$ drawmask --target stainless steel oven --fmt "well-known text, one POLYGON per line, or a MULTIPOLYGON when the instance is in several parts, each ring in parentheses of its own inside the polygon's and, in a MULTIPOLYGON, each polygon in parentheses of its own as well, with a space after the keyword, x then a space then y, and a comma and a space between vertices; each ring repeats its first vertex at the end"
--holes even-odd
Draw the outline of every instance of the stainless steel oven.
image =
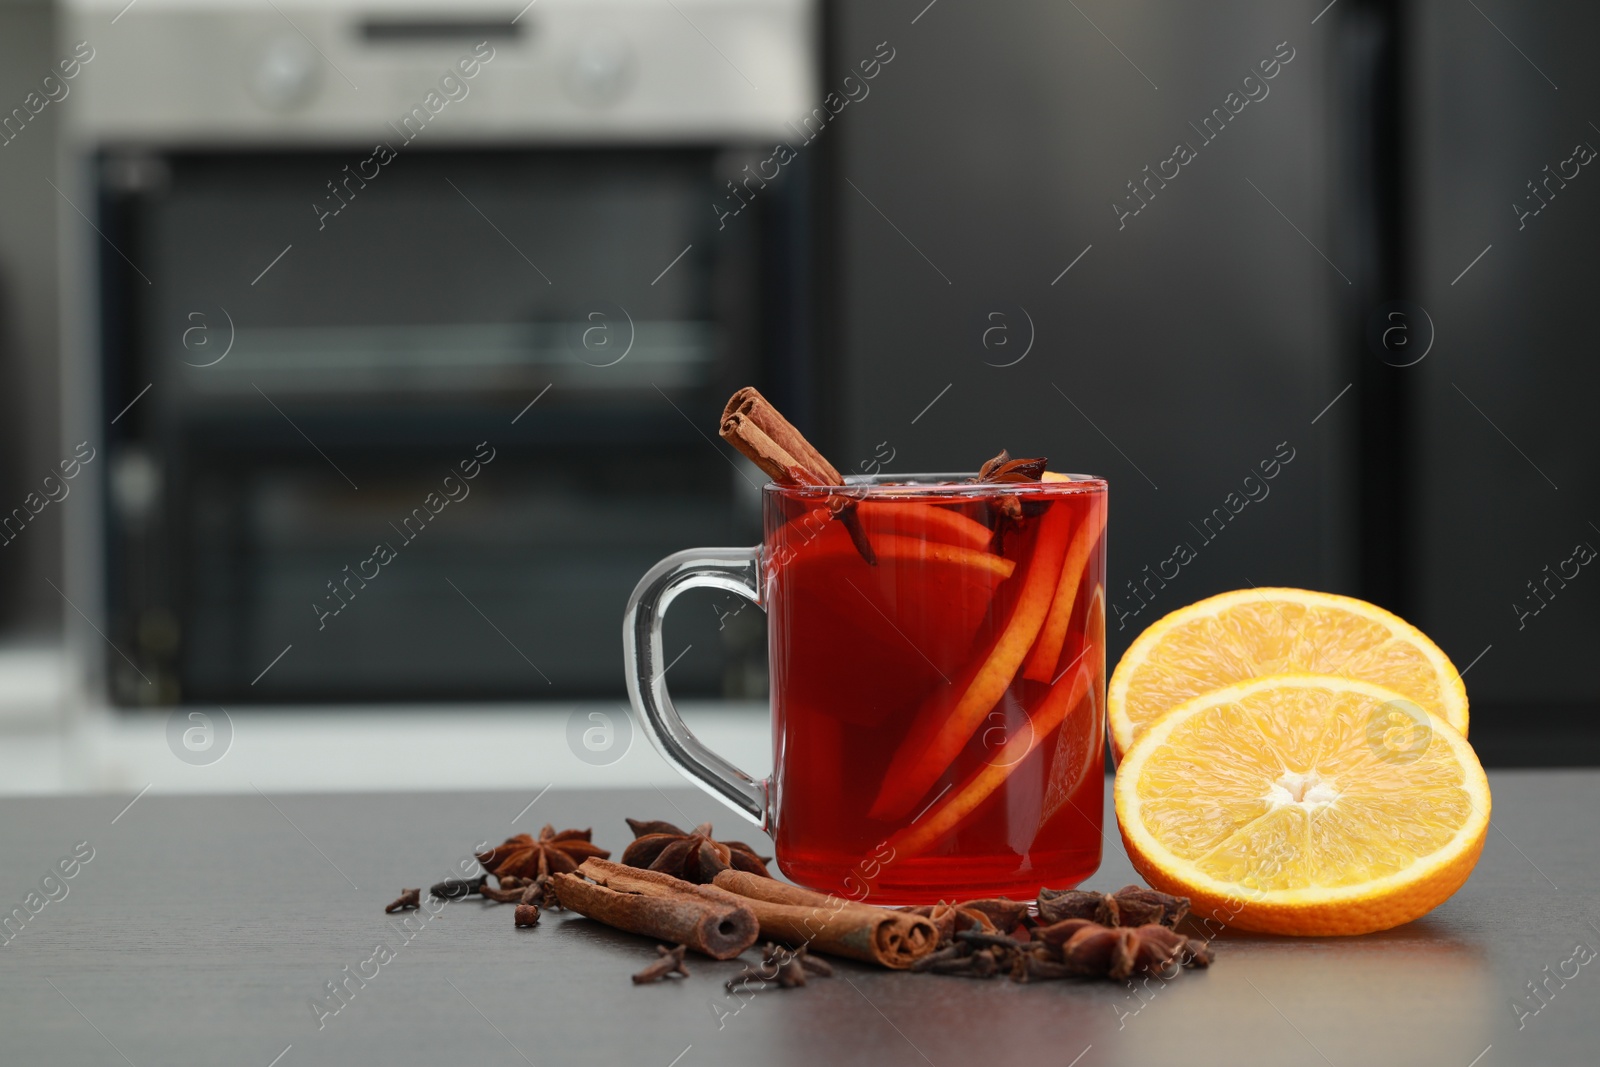
MULTIPOLYGON (((64 195, 89 219, 67 269, 93 303, 68 309, 68 396, 84 398, 76 417, 104 433, 98 500, 69 531, 73 587, 109 642, 87 635, 96 688, 115 704, 559 697, 621 693, 616 626, 635 576, 674 546, 755 537, 752 481, 704 436, 731 389, 758 380, 804 417, 810 400, 809 282, 810 174, 803 158, 769 181, 752 169, 812 104, 817 78, 815 14, 807 0, 564 2, 461 8, 411 3, 217 6, 144 0, 135 19, 99 1, 74 5, 69 37, 90 43, 68 129, 64 195)), ((738 695, 762 691, 759 619, 736 620, 711 603, 682 628, 674 689, 738 695)))

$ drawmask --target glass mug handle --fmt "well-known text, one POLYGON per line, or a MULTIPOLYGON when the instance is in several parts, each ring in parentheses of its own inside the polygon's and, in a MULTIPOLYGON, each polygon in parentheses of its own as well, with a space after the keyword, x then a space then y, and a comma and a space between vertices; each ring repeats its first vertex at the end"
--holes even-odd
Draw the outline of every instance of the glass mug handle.
POLYGON ((680 593, 692 588, 712 588, 738 594, 760 607, 760 546, 745 548, 690 549, 666 557, 643 576, 630 597, 624 619, 625 676, 632 706, 660 755, 692 781, 762 829, 768 829, 768 782, 751 777, 707 747, 691 732, 675 708, 666 687, 662 627, 667 608, 680 593))

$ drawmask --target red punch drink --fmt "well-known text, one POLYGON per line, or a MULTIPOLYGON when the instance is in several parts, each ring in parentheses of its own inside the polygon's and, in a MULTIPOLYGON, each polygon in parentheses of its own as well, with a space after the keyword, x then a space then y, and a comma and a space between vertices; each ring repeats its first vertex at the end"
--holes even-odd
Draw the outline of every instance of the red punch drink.
POLYGON ((917 479, 893 485, 887 477, 845 489, 767 486, 762 579, 769 618, 775 757, 770 806, 779 866, 802 885, 876 903, 913 904, 1001 895, 1031 901, 1041 887, 1072 887, 1099 867, 1102 829, 1106 482, 1074 475, 1060 480, 998 484, 917 479))

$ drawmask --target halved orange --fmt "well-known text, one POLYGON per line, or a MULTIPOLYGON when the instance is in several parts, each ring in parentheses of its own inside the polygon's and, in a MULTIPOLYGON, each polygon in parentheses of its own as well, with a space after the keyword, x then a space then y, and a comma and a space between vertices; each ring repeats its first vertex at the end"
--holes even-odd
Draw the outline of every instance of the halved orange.
POLYGON ((1389 688, 1439 716, 1464 735, 1468 726, 1468 702, 1461 676, 1446 655, 1421 631, 1388 611, 1356 598, 1292 588, 1251 588, 1217 595, 1180 609, 1156 621, 1137 638, 1115 668, 1108 691, 1107 715, 1114 756, 1120 759, 1143 729, 1167 710, 1203 693, 1253 678, 1279 673, 1306 672, 1360 679, 1389 688))
POLYGON ((1439 716, 1387 688, 1348 678, 1288 673, 1204 693, 1168 712, 1145 730, 1124 757, 1115 780, 1115 810, 1131 862, 1153 887, 1190 898, 1196 918, 1242 929, 1293 935, 1357 934, 1385 929, 1413 920, 1440 904, 1465 883, 1483 848, 1491 807, 1487 778, 1467 740, 1439 716))

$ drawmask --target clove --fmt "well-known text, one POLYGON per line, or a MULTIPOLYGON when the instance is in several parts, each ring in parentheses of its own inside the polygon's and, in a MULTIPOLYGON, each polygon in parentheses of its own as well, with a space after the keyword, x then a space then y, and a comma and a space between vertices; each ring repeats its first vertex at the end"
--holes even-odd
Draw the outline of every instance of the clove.
POLYGON ((954 933, 954 939, 977 947, 994 948, 1001 948, 1009 950, 1018 950, 1024 947, 1022 943, 1007 935, 976 929, 970 929, 954 933))
POLYGON ((939 969, 945 965, 969 956, 972 950, 971 945, 965 941, 952 943, 914 962, 910 969, 914 972, 944 973, 939 969))
POLYGON ((984 948, 974 952, 971 958, 972 966, 967 973, 969 977, 987 978, 992 976, 1000 969, 994 952, 990 949, 984 948))
MULTIPOLYGON (((956 931, 948 945, 914 963, 912 971, 983 978, 1005 973, 1018 982, 1064 979, 1068 977, 1126 979, 1135 973, 1156 973, 1168 978, 1184 967, 1206 967, 1211 961, 1210 946, 1155 922, 1133 926, 1107 926, 1086 918, 1068 918, 1046 926, 1030 928, 1021 923, 1011 936, 977 927, 956 931)), ((1093 901, 1075 910, 1093 910, 1093 901)))
POLYGON ((826 961, 809 956, 805 945, 795 949, 789 949, 769 941, 763 948, 762 967, 754 970, 747 965, 743 972, 725 982, 725 988, 730 992, 754 982, 786 988, 795 988, 807 985, 808 974, 825 977, 833 975, 833 968, 826 961))
POLYGON ((809 973, 822 977, 831 977, 835 973, 832 965, 822 958, 809 955, 803 948, 799 951, 798 959, 801 966, 809 973))
POLYGON ((500 903, 522 903, 526 892, 526 887, 519 886, 514 888, 501 887, 497 888, 484 885, 477 890, 478 894, 487 899, 500 903))
POLYGON ((420 887, 410 889, 403 889, 400 896, 384 908, 386 913, 392 913, 403 910, 415 909, 420 907, 420 887))
POLYGON ((724 982, 726 991, 733 992, 754 982, 762 985, 775 984, 781 987, 791 987, 805 984, 802 971, 801 980, 797 983, 792 980, 784 981, 784 968, 780 965, 773 965, 769 974, 747 966, 740 974, 724 982))
POLYGON ((664 945, 657 945, 657 951, 660 958, 632 976, 632 983, 637 984, 646 984, 660 980, 671 974, 676 974, 682 977, 688 977, 689 973, 683 962, 688 946, 681 944, 670 950, 664 945))
POLYGON ((451 878, 430 886, 430 895, 436 899, 457 900, 481 892, 487 882, 488 876, 482 875, 472 879, 451 878))
POLYGON ((807 983, 807 972, 825 977, 833 975, 833 969, 827 962, 810 956, 806 944, 791 950, 768 941, 764 949, 763 966, 775 968, 775 978, 780 986, 787 987, 803 986, 807 983))
POLYGON ((780 987, 789 988, 807 985, 807 974, 805 970, 796 959, 792 958, 779 966, 777 980, 780 987))
POLYGON ((540 907, 535 904, 517 904, 514 913, 514 926, 519 927, 531 927, 536 925, 540 918, 540 907))
POLYGON ((559 909, 560 905, 553 882, 548 875, 540 874, 530 881, 523 887, 520 899, 524 904, 536 904, 545 909, 559 909))
POLYGON ((1052 960, 1040 953, 1026 953, 1019 957, 1022 966, 1020 972, 1014 970, 1012 976, 1014 980, 1021 982, 1044 980, 1057 980, 1078 976, 1078 973, 1066 964, 1052 960))

